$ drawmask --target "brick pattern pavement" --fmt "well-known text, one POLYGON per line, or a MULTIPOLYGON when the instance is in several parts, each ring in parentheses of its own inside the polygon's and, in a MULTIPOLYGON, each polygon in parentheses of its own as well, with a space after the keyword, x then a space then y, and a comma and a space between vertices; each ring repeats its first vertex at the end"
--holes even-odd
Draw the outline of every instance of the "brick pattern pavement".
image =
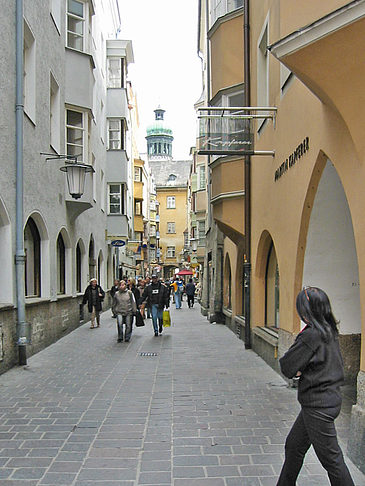
MULTIPOLYGON (((30 359, 26 368, 15 368, 0 376, 0 485, 5 486, 165 486, 274 486, 283 461, 283 443, 298 410, 295 392, 252 351, 245 350, 242 342, 224 326, 210 323, 200 315, 199 306, 188 310, 184 301, 182 310, 171 309, 173 326, 157 338, 153 336, 152 324, 147 319, 145 328, 135 328, 130 343, 116 343, 116 322, 107 311, 102 316, 102 328, 93 330, 86 324, 30 359), (156 356, 141 355, 155 352, 156 356)), ((327 477, 313 452, 309 452, 297 486, 329 485, 327 477)), ((338 421, 341 437, 345 442, 348 431, 348 414, 343 414, 338 421)), ((357 486, 365 486, 365 477, 347 460, 357 486)))

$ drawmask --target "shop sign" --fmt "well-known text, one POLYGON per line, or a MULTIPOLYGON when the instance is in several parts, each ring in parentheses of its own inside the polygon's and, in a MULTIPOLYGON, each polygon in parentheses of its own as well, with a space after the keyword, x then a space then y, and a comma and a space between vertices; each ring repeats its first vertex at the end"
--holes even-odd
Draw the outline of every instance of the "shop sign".
POLYGON ((253 142, 253 134, 248 131, 243 131, 239 133, 208 133, 198 138, 198 146, 199 154, 206 155, 213 154, 218 155, 231 154, 248 155, 253 154, 254 145, 253 142))
POLYGON ((280 167, 276 169, 274 177, 275 182, 281 178, 286 172, 296 164, 296 162, 300 160, 309 149, 309 137, 306 137, 297 147, 289 157, 284 160, 280 167))

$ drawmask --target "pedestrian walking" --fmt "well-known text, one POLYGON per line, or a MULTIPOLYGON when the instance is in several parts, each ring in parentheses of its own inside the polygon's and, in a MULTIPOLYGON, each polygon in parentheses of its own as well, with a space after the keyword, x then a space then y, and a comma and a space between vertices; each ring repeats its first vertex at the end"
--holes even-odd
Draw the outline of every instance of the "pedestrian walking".
MULTIPOLYGON (((120 282, 117 278, 116 280, 115 278, 114 283, 110 290, 111 304, 111 308, 112 306, 112 304, 115 293, 118 291, 120 282)), ((115 318, 116 318, 116 315, 115 315, 112 310, 112 317, 115 318)))
POLYGON ((297 297, 296 302, 297 313, 306 326, 298 335, 294 343, 280 360, 281 371, 288 378, 298 377, 298 400, 301 406, 301 410, 286 440, 285 447, 285 461, 278 481, 276 486, 295 486, 306 453, 312 444, 320 463, 326 469, 331 486, 355 486, 344 460, 343 455, 338 443, 334 420, 339 415, 342 401, 340 387, 344 379, 343 363, 339 346, 337 324, 332 312, 329 298, 324 291, 316 287, 304 287, 297 297))
POLYGON ((157 275, 152 275, 152 280, 151 284, 146 287, 143 293, 142 298, 141 310, 142 316, 144 313, 144 308, 149 305, 151 309, 154 334, 156 336, 163 331, 163 311, 165 307, 168 308, 169 306, 169 293, 167 288, 162 282, 158 281, 157 275))
POLYGON ((190 278, 188 283, 186 286, 186 291, 188 307, 190 308, 194 306, 194 300, 195 292, 196 288, 194 283, 193 282, 192 278, 190 278))
MULTIPOLYGON (((148 302, 146 305, 146 310, 147 318, 150 319, 152 317, 151 308, 148 302)), ((145 288, 151 284, 151 280, 150 277, 146 277, 145 280, 145 288)))
POLYGON ((124 337, 124 342, 129 342, 132 334, 132 325, 133 315, 136 314, 137 310, 136 302, 132 291, 127 288, 126 281, 122 280, 119 286, 119 290, 115 293, 112 306, 113 310, 117 317, 118 342, 122 342, 124 337), (125 331, 123 334, 123 326, 125 326, 125 331))
POLYGON ((97 278, 92 278, 89 282, 89 284, 85 291, 82 303, 83 305, 88 304, 88 310, 91 314, 91 324, 90 329, 100 327, 100 313, 102 309, 102 303, 105 297, 105 293, 101 286, 97 282, 97 278), (94 324, 96 320, 97 325, 94 324))
POLYGON ((176 309, 181 309, 182 301, 183 284, 180 281, 178 277, 176 277, 175 281, 171 284, 172 290, 173 288, 173 292, 175 303, 176 309))

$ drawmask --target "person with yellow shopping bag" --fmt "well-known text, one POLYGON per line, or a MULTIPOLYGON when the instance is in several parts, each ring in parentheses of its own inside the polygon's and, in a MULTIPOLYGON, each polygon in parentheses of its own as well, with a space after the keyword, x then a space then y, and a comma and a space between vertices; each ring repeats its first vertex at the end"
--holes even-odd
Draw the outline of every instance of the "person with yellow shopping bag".
POLYGON ((153 328, 154 328, 154 335, 157 337, 159 333, 161 334, 163 330, 163 311, 165 307, 168 308, 170 303, 169 294, 169 289, 165 285, 165 284, 159 281, 157 275, 153 274, 152 277, 152 282, 145 289, 142 296, 141 312, 144 316, 144 309, 146 305, 151 308, 153 328))

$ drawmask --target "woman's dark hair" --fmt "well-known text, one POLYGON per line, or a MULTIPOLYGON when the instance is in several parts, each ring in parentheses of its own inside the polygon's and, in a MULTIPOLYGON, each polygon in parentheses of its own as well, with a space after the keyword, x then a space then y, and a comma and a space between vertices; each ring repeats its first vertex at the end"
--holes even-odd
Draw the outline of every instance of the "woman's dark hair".
POLYGON ((320 333, 324 341, 328 342, 331 336, 338 336, 337 322, 332 312, 331 305, 328 296, 322 289, 315 287, 304 287, 299 293, 296 300, 296 307, 298 314, 303 321, 316 328, 320 333))

